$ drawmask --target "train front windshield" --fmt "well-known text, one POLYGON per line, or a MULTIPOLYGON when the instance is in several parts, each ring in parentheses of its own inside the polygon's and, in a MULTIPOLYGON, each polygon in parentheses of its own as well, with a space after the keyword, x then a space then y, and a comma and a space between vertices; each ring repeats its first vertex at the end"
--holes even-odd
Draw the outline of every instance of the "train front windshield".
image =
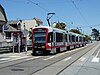
POLYGON ((34 43, 45 43, 46 41, 46 32, 34 32, 34 43))

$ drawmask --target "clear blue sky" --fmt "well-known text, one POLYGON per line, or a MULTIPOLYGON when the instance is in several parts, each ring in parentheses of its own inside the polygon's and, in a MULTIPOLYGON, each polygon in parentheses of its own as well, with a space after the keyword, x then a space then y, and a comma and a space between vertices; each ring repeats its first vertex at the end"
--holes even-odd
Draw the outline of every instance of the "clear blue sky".
POLYGON ((34 17, 39 18, 42 20, 43 20, 43 24, 46 25, 47 25, 46 16, 47 18, 47 13, 49 13, 50 11, 50 13, 54 12, 55 14, 50 20, 50 22, 58 22, 58 21, 66 23, 68 25, 67 29, 75 28, 79 27, 80 28, 81 26, 82 32, 84 32, 86 34, 90 35, 91 31, 91 28, 89 27, 95 28, 99 30, 100 30, 100 0, 4 0, 0 0, 1 5, 3 6, 6 12, 8 20, 27 19, 33 19, 34 17), (74 1, 74 3, 72 2, 74 1), (36 5, 37 4, 39 5, 36 5))

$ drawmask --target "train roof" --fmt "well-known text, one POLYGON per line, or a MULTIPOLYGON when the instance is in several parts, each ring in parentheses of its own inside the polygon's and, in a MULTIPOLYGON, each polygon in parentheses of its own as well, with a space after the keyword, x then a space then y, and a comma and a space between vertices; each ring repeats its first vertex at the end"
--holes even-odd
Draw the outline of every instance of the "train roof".
POLYGON ((86 37, 83 35, 71 32, 68 32, 64 30, 60 29, 47 26, 37 26, 39 27, 34 27, 31 29, 42 28, 46 28, 50 31, 48 32, 53 32, 66 33, 71 34, 77 36, 79 36, 86 37))
POLYGON ((71 32, 68 32, 68 33, 76 36, 80 36, 85 37, 85 35, 83 35, 71 32))
POLYGON ((47 26, 37 26, 39 27, 34 27, 31 29, 40 28, 46 28, 50 31, 48 32, 61 32, 68 33, 64 30, 62 30, 60 29, 47 26))

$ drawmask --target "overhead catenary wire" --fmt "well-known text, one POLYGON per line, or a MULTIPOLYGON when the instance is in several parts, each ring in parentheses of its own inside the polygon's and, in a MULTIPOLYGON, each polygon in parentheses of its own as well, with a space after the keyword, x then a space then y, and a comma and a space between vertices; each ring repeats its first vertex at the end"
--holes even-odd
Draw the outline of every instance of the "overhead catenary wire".
POLYGON ((50 12, 48 10, 41 6, 37 3, 34 2, 30 0, 26 0, 37 6, 43 10, 47 12, 50 12))
MULTIPOLYGON (((55 17, 58 18, 58 20, 59 20, 63 22, 66 24, 66 26, 68 26, 69 29, 70 31, 70 27, 74 27, 77 28, 77 26, 74 25, 71 20, 71 22, 68 22, 64 19, 60 17, 57 14, 55 14, 55 17)), ((31 4, 35 5, 47 13, 50 12, 49 10, 40 5, 38 2, 35 2, 35 0, 25 0, 28 1, 28 3, 31 3, 31 4)), ((74 1, 74 5, 76 1, 74 1)), ((65 3, 66 1, 64 1, 65 3)), ((59 1, 58 3, 60 3, 59 1)), ((83 25, 82 27, 84 27, 83 25)), ((76 5, 75 5, 77 7, 76 5)), ((82 13, 80 12, 80 13, 82 13)), ((13 1, 13 0, 12 0, 13 1)), ((73 1, 73 0, 72 0, 73 1)), ((54 3, 55 3, 55 2, 54 3)), ((57 2, 56 3, 57 3, 57 2)), ((79 10, 80 11, 80 10, 79 10)), ((90 26, 89 27, 90 27, 90 26)))
MULTIPOLYGON (((55 17, 58 18, 58 21, 61 21, 65 23, 68 27, 69 28, 71 28, 69 29, 76 27, 74 28, 80 27, 85 28, 89 27, 88 28, 92 27, 92 25, 89 25, 89 24, 86 19, 85 20, 84 14, 80 13, 82 12, 80 11, 78 6, 76 2, 79 0, 70 0, 72 1, 69 0, 70 4, 72 2, 75 7, 76 9, 77 7, 78 13, 79 11, 82 18, 83 18, 86 24, 88 24, 88 26, 82 25, 84 26, 80 25, 82 26, 77 25, 79 26, 73 24, 71 20, 70 19, 70 23, 69 20, 65 20, 70 18, 67 17, 68 18, 64 18, 65 16, 62 15, 60 18, 59 15, 55 14, 54 18, 55 17), (63 17, 62 18, 62 16, 63 16, 63 17)), ((52 12, 48 10, 51 10, 46 8, 48 7, 46 7, 40 6, 42 5, 40 1, 39 3, 39 0, 38 1, 37 3, 37 0, 26 0, 24 3, 26 3, 32 5, 33 3, 33 7, 38 7, 44 11, 46 12, 44 13, 52 12)), ((24 2, 22 0, 21 3, 22 3, 24 2)), ((54 2, 55 3, 53 0, 52 4, 54 2)), ((20 0, 16 1, 19 2, 19 1, 20 0)), ((12 0, 12 1, 13 1, 14 0, 12 0)), ((43 1, 42 0, 42 2, 43 2, 43 1)), ((48 3, 49 5, 49 2, 48 3)), ((66 1, 66 3, 67 3, 67 2, 66 1)), ((52 20, 53 22, 53 19, 52 20)), ((73 20, 73 22, 74 22, 74 21, 73 20)), ((57 22, 56 21, 56 23, 57 23, 57 22)), ((53 23, 52 22, 52 24, 53 24, 53 23)))
MULTIPOLYGON (((48 13, 50 11, 41 6, 37 3, 36 3, 31 0, 27 0, 27 1, 32 3, 33 4, 37 6, 43 10, 48 13)), ((69 23, 64 20, 63 19, 59 17, 55 14, 55 17, 68 24, 69 24, 69 23)), ((77 26, 72 26, 75 27, 77 26)), ((72 24, 70 24, 70 25, 71 25, 72 24)))
POLYGON ((80 10, 75 3, 75 1, 71 0, 70 0, 71 2, 74 6, 80 15, 83 19, 85 23, 89 26, 91 26, 89 24, 83 15, 80 10))
POLYGON ((49 5, 56 4, 63 4, 67 2, 69 1, 58 1, 60 2, 56 1, 50 2, 49 3, 45 1, 44 3, 42 0, 41 4, 48 4, 46 5, 51 4, 49 5))

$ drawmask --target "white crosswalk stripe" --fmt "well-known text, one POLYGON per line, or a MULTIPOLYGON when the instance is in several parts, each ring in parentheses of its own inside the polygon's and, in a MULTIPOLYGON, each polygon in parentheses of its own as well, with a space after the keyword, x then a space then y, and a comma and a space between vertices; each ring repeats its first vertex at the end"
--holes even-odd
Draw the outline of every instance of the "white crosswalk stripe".
POLYGON ((99 60, 100 58, 94 57, 93 58, 91 62, 99 62, 99 60))

